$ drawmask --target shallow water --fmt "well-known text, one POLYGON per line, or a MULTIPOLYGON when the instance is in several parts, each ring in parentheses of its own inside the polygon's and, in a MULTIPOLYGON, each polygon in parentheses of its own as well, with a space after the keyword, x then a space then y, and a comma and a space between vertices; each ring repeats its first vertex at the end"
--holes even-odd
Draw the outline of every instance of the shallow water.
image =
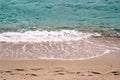
POLYGON ((60 42, 50 41, 35 42, 3 42, 0 43, 0 60, 33 60, 46 59, 50 59, 67 60, 82 60, 89 59, 102 56, 103 55, 110 53, 119 53, 120 51, 120 43, 119 45, 120 41, 119 39, 108 39, 102 38, 104 39, 98 38, 88 38, 90 39, 78 40, 64 41, 60 42))

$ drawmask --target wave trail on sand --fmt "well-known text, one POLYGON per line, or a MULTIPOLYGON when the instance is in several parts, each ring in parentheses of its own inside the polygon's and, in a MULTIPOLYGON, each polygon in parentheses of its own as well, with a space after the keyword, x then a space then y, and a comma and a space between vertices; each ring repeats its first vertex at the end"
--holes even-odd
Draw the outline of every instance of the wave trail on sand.
POLYGON ((81 32, 73 30, 62 30, 60 31, 27 31, 22 33, 20 32, 8 32, 0 33, 0 59, 3 60, 32 60, 45 59, 49 59, 68 60, 81 60, 93 58, 101 56, 108 53, 115 52, 120 52, 120 45, 117 43, 120 43, 120 42, 119 38, 115 39, 111 38, 107 38, 99 37, 97 37, 102 35, 95 33, 81 32), (93 36, 98 36, 96 37, 91 37, 93 36))
POLYGON ((90 40, 86 39, 88 40, 80 40, 70 41, 54 42, 55 41, 48 42, 50 41, 36 43, 32 42, 21 42, 17 43, 11 42, 1 42, 0 45, 0 59, 5 60, 31 60, 46 59, 50 59, 67 60, 81 60, 93 58, 101 56, 108 53, 115 52, 120 52, 120 46, 117 42, 120 42, 116 40, 116 42, 115 42, 109 41, 109 43, 103 42, 100 39, 96 40, 93 41, 89 39, 90 40), (112 44, 109 44, 110 43, 112 44), (110 46, 112 47, 109 47, 110 46))

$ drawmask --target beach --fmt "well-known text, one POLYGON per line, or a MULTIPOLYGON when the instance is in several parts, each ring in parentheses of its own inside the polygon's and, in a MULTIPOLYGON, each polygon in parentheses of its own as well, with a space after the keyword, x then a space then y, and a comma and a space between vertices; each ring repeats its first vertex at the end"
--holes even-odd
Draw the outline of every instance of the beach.
POLYGON ((103 56, 91 59, 85 60, 51 60, 15 60, 11 61, 7 60, 1 60, 0 63, 0 80, 120 80, 120 56, 119 52, 117 53, 115 53, 107 54, 103 56))
POLYGON ((120 0, 0 0, 0 80, 120 80, 120 0))
MULTIPOLYGON (((0 43, 0 80, 120 80, 120 38, 112 37, 97 36, 91 35, 90 37, 84 38, 77 40, 73 40, 53 41, 48 41, 32 42, 23 40, 23 42, 21 41, 11 41, 15 38, 10 39, 12 40, 2 41, 0 43)), ((81 37, 83 36, 79 36, 79 38, 81 37)), ((64 38, 59 38, 62 39, 64 38)))
POLYGON ((81 41, 83 40, 77 41, 72 41, 54 42, 42 42, 38 43, 32 42, 34 43, 26 42, 1 42, 0 45, 0 54, 1 52, 0 59, 0 80, 120 80, 120 44, 117 44, 120 42, 119 38, 105 37, 97 36, 92 36, 91 38, 87 38, 87 40, 81 41), (69 55, 64 52, 65 49, 69 54, 69 55), (61 46, 60 45, 64 46, 64 50, 63 50, 61 46), (45 57, 41 56, 46 53, 45 57), (52 53, 48 52, 50 51, 54 52, 52 53), (74 46, 76 48, 71 48, 74 46), (68 44, 68 42, 70 43, 72 44, 68 44), (77 51, 77 54, 76 52, 72 51, 77 51))

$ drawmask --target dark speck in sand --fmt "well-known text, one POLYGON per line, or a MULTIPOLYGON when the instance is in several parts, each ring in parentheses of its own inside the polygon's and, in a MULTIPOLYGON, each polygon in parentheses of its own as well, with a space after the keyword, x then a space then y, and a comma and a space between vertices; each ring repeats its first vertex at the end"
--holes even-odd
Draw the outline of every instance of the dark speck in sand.
POLYGON ((53 72, 63 72, 63 70, 56 70, 53 72))
POLYGON ((116 71, 112 71, 111 73, 113 73, 115 75, 120 75, 120 72, 116 71))
POLYGON ((85 76, 83 73, 81 76, 85 76))
POLYGON ((78 74, 80 74, 80 72, 75 72, 78 74))
POLYGON ((38 76, 35 74, 31 74, 31 76, 38 76))
POLYGON ((14 75, 14 73, 10 73, 10 75, 14 75))
POLYGON ((25 75, 35 76, 39 76, 36 74, 27 74, 25 75))
POLYGON ((113 71, 110 73, 119 73, 117 71, 113 71))
POLYGON ((94 74, 100 74, 102 73, 96 72, 91 72, 94 74))
POLYGON ((7 73, 11 73, 11 71, 4 71, 7 73))
POLYGON ((64 75, 64 73, 57 73, 60 75, 64 75))
POLYGON ((39 70, 43 70, 43 68, 35 68, 30 70, 35 70, 35 71, 39 70))
POLYGON ((89 74, 88 76, 94 76, 90 74, 89 74))
POLYGON ((23 69, 14 69, 17 71, 26 71, 23 69))

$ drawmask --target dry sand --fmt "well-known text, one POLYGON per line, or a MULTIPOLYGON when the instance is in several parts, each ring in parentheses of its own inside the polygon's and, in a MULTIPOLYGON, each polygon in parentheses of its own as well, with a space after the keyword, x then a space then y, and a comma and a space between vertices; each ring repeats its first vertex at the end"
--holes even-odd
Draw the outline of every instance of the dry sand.
POLYGON ((112 54, 107 54, 103 56, 97 58, 85 60, 68 61, 56 60, 34 60, 12 61, 5 61, 1 60, 0 63, 0 80, 120 80, 120 53, 110 53, 112 54))

